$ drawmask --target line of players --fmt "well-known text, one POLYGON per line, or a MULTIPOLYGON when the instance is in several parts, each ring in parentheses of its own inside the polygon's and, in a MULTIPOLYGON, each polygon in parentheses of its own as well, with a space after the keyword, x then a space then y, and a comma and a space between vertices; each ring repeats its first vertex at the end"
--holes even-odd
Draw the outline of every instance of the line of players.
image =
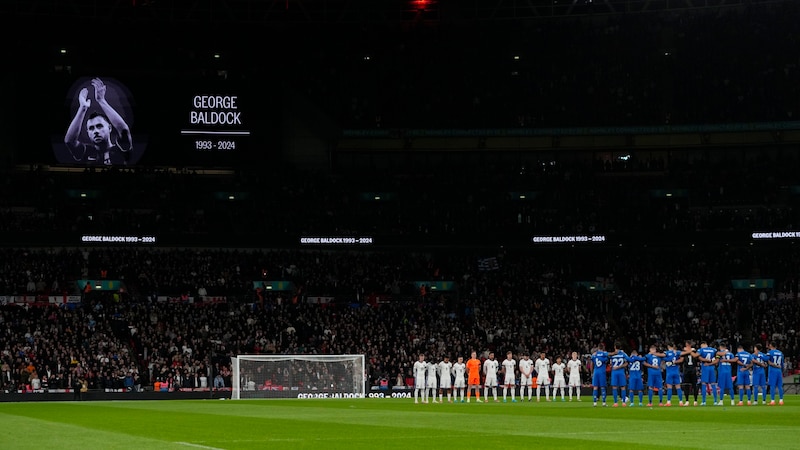
POLYGON ((569 361, 565 364, 559 356, 553 365, 544 353, 540 353, 539 359, 533 361, 525 351, 518 362, 513 357, 512 352, 508 352, 505 360, 500 362, 495 359, 494 353, 489 353, 487 358, 482 364, 474 350, 466 363, 460 355, 453 364, 446 355, 440 363, 426 362, 424 354, 420 354, 413 367, 415 382, 414 398, 416 403, 428 403, 430 398, 433 403, 437 403, 436 396, 438 387, 439 403, 443 403, 445 393, 449 403, 455 402, 470 403, 473 391, 477 402, 481 403, 480 392, 483 385, 483 395, 488 403, 490 390, 495 402, 499 402, 497 389, 498 385, 498 375, 503 375, 503 387, 502 401, 507 403, 509 392, 512 402, 517 402, 515 393, 517 368, 519 373, 519 393, 521 400, 532 401, 534 388, 537 402, 541 400, 541 391, 544 387, 546 401, 550 401, 550 387, 552 382, 554 402, 559 390, 562 401, 566 401, 565 390, 569 386, 569 401, 573 400, 573 390, 578 401, 581 401, 580 395, 581 381, 580 373, 581 365, 577 352, 573 352, 569 361), (565 372, 570 376, 568 386, 564 377, 565 372))
MULTIPOLYGON (((772 341, 768 345, 768 351, 764 353, 760 344, 754 345, 752 353, 745 351, 742 344, 734 354, 723 341, 718 348, 711 347, 704 341, 697 350, 688 340, 681 351, 671 342, 665 352, 659 352, 656 345, 651 345, 647 354, 641 356, 634 349, 629 356, 616 344, 613 352, 607 352, 601 343, 591 357, 593 367, 592 382, 594 407, 602 400, 602 406, 606 406, 609 373, 614 402, 612 406, 635 406, 635 397, 638 393, 638 406, 643 406, 643 393, 645 389, 645 367, 647 377, 648 407, 652 407, 654 395, 658 394, 659 406, 672 406, 673 388, 677 395, 679 406, 689 406, 689 396, 694 395, 694 403, 697 407, 697 365, 700 370, 700 392, 702 399, 700 406, 706 406, 708 393, 712 395, 714 405, 722 406, 726 392, 732 405, 743 406, 745 394, 749 405, 757 405, 759 390, 762 396, 762 404, 776 405, 775 396, 779 396, 778 405, 784 405, 783 372, 785 362, 783 354, 772 341), (739 399, 737 404, 734 396, 734 379, 738 388, 739 399), (683 400, 683 385, 688 386, 687 399, 683 400), (767 404, 767 386, 771 401, 767 404), (668 400, 664 404, 665 391, 668 400)), ((456 363, 451 363, 446 355, 438 364, 425 361, 425 355, 421 353, 413 368, 415 379, 414 403, 436 402, 437 387, 441 403, 446 392, 448 402, 469 402, 474 391, 477 402, 481 402, 479 387, 483 386, 484 398, 488 399, 490 389, 497 403, 498 372, 504 375, 502 399, 505 403, 510 392, 511 402, 516 402, 515 391, 517 366, 519 370, 520 397, 531 402, 535 386, 537 402, 541 400, 541 391, 544 387, 546 401, 550 401, 550 386, 552 381, 554 402, 558 391, 565 402, 565 370, 569 375, 569 401, 573 399, 573 391, 580 402, 581 364, 576 351, 565 365, 559 356, 552 366, 545 353, 540 353, 539 359, 533 362, 525 352, 517 364, 510 351, 500 364, 491 352, 482 364, 473 351, 469 360, 465 362, 459 356, 456 363)))
MULTIPOLYGON (((607 372, 610 372, 611 384, 615 408, 622 399, 622 406, 635 406, 634 397, 637 393, 639 406, 643 406, 643 394, 644 388, 643 367, 647 369, 648 407, 652 407, 654 394, 658 394, 659 406, 672 406, 673 387, 677 393, 679 406, 689 406, 689 396, 683 401, 682 385, 686 384, 693 390, 697 388, 696 363, 700 368, 700 380, 702 400, 701 406, 705 406, 709 392, 713 395, 713 405, 722 406, 726 392, 730 398, 730 404, 742 406, 747 394, 747 405, 758 404, 758 389, 762 394, 762 404, 767 404, 767 384, 771 397, 769 405, 775 405, 775 394, 779 394, 779 404, 784 405, 783 377, 784 355, 771 341, 768 345, 769 350, 763 354, 761 344, 756 344, 751 354, 739 345, 736 354, 729 350, 724 342, 719 344, 719 349, 710 347, 706 341, 702 342, 699 349, 692 347, 691 341, 687 341, 681 351, 673 344, 669 344, 666 351, 660 353, 655 345, 650 346, 648 354, 641 356, 634 350, 627 356, 617 343, 613 352, 606 352, 602 345, 591 356, 594 367, 592 381, 594 407, 602 400, 602 406, 607 406, 607 372), (738 404, 734 399, 734 378, 739 392, 738 404), (680 368, 682 364, 690 369, 682 371, 687 379, 683 380, 680 368), (664 402, 664 384, 668 401, 664 402), (666 381, 661 375, 665 371, 666 381)), ((698 406, 696 389, 694 393, 694 405, 698 406)))

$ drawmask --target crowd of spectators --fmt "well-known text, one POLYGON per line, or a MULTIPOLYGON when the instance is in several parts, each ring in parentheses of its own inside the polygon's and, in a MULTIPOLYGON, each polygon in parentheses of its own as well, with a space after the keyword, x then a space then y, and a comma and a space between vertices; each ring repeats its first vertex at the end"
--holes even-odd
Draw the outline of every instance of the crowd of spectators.
MULTIPOLYGON (((63 258, 81 260, 86 253, 90 276, 98 268, 90 263, 110 258, 128 267, 109 266, 108 275, 125 279, 125 293, 96 291, 83 294, 72 279, 80 276, 81 266, 44 277, 44 296, 57 275, 70 294, 83 296, 75 307, 46 303, 0 306, 0 346, 4 389, 64 388, 72 385, 75 378, 86 380, 89 389, 149 389, 156 381, 172 389, 231 387, 230 357, 239 354, 365 354, 372 385, 384 379, 405 381, 418 351, 434 357, 467 355, 470 350, 519 353, 525 350, 563 357, 574 351, 587 355, 599 343, 622 341, 627 349, 644 350, 650 344, 688 339, 751 344, 774 339, 786 354, 791 372, 800 353, 794 318, 798 317, 798 278, 793 269, 800 255, 793 245, 783 249, 745 246, 724 248, 639 249, 548 249, 535 252, 498 250, 498 267, 483 271, 474 252, 432 251, 416 254, 394 250, 354 252, 318 252, 299 250, 162 250, 90 249, 28 250, 21 260, 43 264, 63 258), (263 268, 295 283, 292 291, 256 294, 252 282, 263 278, 263 268), (205 281, 230 277, 232 263, 238 265, 241 283, 215 285, 216 295, 226 297, 222 302, 202 302, 198 294, 205 281), (443 292, 414 290, 412 280, 454 280, 458 290, 443 292), (736 290, 731 285, 732 278, 774 278, 774 288, 736 290), (193 278, 187 273, 179 285, 145 282, 193 267, 199 271, 193 278), (186 295, 198 299, 194 303, 163 295, 174 288, 187 289, 186 295), (181 268, 164 263, 171 260, 185 261, 181 268), (326 297, 326 302, 311 302, 315 297, 326 297), (594 282, 595 290, 579 282, 594 282)), ((25 266, 7 268, 19 281, 25 278, 25 266)), ((22 282, 10 286, 24 289, 22 282)))

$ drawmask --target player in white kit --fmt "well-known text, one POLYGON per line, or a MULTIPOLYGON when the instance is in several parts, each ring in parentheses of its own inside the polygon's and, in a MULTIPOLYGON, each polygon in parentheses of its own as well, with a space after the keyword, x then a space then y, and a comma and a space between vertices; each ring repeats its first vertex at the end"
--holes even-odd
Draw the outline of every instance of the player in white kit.
POLYGON ((565 396, 566 384, 564 376, 564 371, 566 367, 566 364, 564 364, 560 356, 556 358, 556 363, 552 365, 553 373, 553 396, 554 402, 557 396, 556 390, 560 391, 561 397, 562 402, 565 401, 565 396))
POLYGON ((492 388, 493 397, 495 402, 499 401, 497 397, 497 387, 498 383, 497 378, 497 372, 500 364, 495 360, 493 352, 490 352, 486 361, 484 361, 483 370, 485 376, 484 389, 484 397, 488 400, 488 396, 489 388, 492 388))
POLYGON ((415 362, 413 366, 413 371, 415 379, 415 389, 414 393, 415 397, 415 403, 419 403, 421 397, 422 403, 427 403, 427 392, 426 385, 427 365, 424 354, 420 354, 418 361, 415 362))
POLYGON ((540 400, 541 387, 545 387, 546 401, 550 401, 549 394, 550 382, 550 361, 546 357, 545 353, 541 351, 539 359, 536 360, 534 365, 537 373, 537 385, 536 394, 538 403, 540 400))
POLYGON ((582 384, 580 372, 582 363, 578 356, 578 352, 572 352, 571 359, 567 363, 567 370, 569 374, 569 380, 568 384, 569 388, 569 398, 572 402, 573 389, 577 392, 577 400, 581 402, 581 386, 582 384))
POLYGON ((437 403, 436 399, 437 383, 437 363, 429 362, 427 366, 427 371, 426 390, 430 392, 431 401, 434 403, 437 403))
POLYGON ((502 366, 504 374, 503 393, 503 402, 507 402, 507 393, 510 388, 512 402, 516 402, 515 395, 515 373, 517 364, 513 357, 512 353, 510 350, 507 354, 507 358, 502 362, 502 366))
POLYGON ((443 391, 446 391, 448 402, 452 404, 452 383, 451 370, 453 365, 449 360, 449 356, 444 356, 443 360, 438 365, 437 369, 439 377, 439 402, 443 404, 443 391))
POLYGON ((527 351, 525 351, 522 356, 518 364, 520 373, 520 397, 523 401, 525 397, 525 391, 527 391, 528 402, 532 400, 533 392, 533 361, 530 359, 527 351))
POLYGON ((461 355, 459 356, 456 363, 454 363, 452 368, 455 378, 453 387, 456 389, 455 396, 457 402, 460 395, 460 401, 462 404, 465 400, 464 398, 466 386, 466 378, 465 380, 466 366, 461 355))

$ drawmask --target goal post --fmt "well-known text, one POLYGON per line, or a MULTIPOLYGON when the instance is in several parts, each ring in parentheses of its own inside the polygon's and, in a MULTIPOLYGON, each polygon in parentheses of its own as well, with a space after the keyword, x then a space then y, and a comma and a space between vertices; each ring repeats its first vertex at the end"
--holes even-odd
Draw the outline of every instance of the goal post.
POLYGON ((239 355, 231 358, 232 374, 232 399, 299 398, 364 398, 366 390, 366 371, 364 354, 350 355, 239 355))

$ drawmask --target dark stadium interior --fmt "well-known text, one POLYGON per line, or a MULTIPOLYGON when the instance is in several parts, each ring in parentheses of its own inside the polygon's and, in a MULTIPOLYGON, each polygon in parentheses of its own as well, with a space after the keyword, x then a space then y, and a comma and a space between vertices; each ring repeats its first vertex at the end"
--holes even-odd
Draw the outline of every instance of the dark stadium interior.
POLYGON ((20 23, 29 32, 4 31, 10 63, 3 72, 7 104, 0 116, 4 138, 0 147, 0 389, 6 393, 31 390, 31 379, 46 377, 49 389, 70 388, 77 377, 87 377, 90 390, 126 389, 164 381, 175 389, 206 387, 221 373, 230 388, 230 357, 239 354, 365 354, 370 385, 405 383, 419 351, 436 360, 480 351, 589 355, 601 343, 639 350, 687 340, 752 344, 774 341, 787 357, 786 376, 799 373, 800 271, 800 37, 796 25, 800 4, 795 1, 549 1, 511 1, 179 0, 13 0, 0 5, 3 24, 20 23), (132 92, 133 137, 147 146, 137 165, 63 164, 53 157, 74 112, 67 90, 84 76, 120 80, 132 92), (183 133, 194 95, 235 95, 248 134, 209 152, 183 133))

